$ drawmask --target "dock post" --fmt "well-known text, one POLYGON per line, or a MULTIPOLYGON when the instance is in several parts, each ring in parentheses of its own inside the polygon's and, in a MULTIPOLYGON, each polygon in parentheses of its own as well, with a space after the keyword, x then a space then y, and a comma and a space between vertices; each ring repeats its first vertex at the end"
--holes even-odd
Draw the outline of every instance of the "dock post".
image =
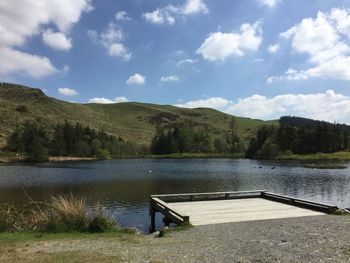
POLYGON ((150 228, 150 233, 156 232, 155 231, 155 214, 156 212, 152 206, 153 205, 150 205, 149 212, 149 216, 151 217, 150 228))

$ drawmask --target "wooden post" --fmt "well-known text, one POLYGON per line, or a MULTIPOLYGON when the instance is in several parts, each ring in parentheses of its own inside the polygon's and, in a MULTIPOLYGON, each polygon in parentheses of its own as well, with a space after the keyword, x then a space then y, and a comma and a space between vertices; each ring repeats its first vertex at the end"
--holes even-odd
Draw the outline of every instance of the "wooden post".
POLYGON ((154 209, 152 205, 150 205, 149 213, 150 219, 151 217, 150 228, 150 233, 156 232, 155 231, 155 215, 156 211, 154 209))

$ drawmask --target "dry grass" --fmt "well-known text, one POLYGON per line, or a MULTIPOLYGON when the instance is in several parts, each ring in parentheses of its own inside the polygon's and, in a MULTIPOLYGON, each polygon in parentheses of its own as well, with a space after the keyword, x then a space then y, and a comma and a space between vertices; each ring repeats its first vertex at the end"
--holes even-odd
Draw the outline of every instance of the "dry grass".
POLYGON ((15 232, 20 231, 48 231, 55 232, 78 231, 82 232, 86 231, 97 232, 104 232, 116 225, 115 220, 111 217, 107 216, 102 206, 95 209, 95 212, 91 213, 87 212, 85 199, 81 197, 77 197, 72 194, 52 197, 49 202, 38 202, 30 201, 28 204, 17 206, 5 204, 0 205, 0 232, 9 231, 15 232))

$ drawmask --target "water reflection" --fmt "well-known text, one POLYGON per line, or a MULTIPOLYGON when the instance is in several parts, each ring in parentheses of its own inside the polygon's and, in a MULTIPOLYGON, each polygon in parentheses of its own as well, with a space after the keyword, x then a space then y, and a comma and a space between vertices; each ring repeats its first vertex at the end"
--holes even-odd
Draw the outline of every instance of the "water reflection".
POLYGON ((116 211, 118 220, 122 225, 135 225, 144 230, 147 229, 148 217, 148 199, 150 194, 161 193, 203 192, 218 191, 237 191, 242 190, 265 189, 273 192, 320 201, 346 207, 350 207, 350 168, 339 170, 322 170, 303 168, 299 163, 266 161, 218 159, 173 160, 169 159, 160 160, 148 159, 134 159, 132 160, 116 160, 97 162, 84 162, 52 164, 54 163, 4 165, 0 165, 0 202, 19 203, 26 199, 25 190, 34 200, 44 200, 55 194, 66 193, 72 193, 85 196, 90 205, 100 202, 113 212, 116 211))

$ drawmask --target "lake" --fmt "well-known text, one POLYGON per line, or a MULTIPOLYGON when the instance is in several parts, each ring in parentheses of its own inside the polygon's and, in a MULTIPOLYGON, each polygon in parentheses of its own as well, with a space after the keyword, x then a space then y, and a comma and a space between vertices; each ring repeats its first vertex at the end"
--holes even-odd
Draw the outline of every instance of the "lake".
MULTIPOLYGON (((238 159, 123 159, 104 161, 25 164, 0 164, 0 202, 19 203, 26 200, 25 191, 35 200, 43 200, 48 199, 53 195, 64 193, 73 193, 86 197, 88 204, 92 206, 97 203, 103 204, 110 213, 114 213, 119 224, 126 227, 135 226, 144 232, 148 231, 149 194, 199 192, 255 190, 267 190, 273 192, 337 205, 341 207, 350 207, 350 164, 346 163, 347 169, 315 169, 305 168, 297 162, 287 162, 265 161, 238 159)), ((161 225, 161 218, 157 218, 157 225, 161 225)))

